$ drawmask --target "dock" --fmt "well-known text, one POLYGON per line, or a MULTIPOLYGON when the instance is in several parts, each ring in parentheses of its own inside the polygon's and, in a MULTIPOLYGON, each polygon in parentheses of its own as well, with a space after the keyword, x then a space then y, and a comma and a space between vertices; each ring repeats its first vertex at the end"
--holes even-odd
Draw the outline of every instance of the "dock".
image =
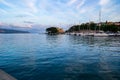
POLYGON ((16 79, 7 73, 0 69, 0 80, 18 80, 16 79))

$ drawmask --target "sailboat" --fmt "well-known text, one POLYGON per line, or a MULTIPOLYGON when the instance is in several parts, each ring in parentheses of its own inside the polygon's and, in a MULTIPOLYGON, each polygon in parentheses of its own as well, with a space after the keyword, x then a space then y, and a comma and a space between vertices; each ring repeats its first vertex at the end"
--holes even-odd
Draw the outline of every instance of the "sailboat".
POLYGON ((95 33, 94 34, 95 37, 105 37, 110 36, 108 34, 103 31, 100 30, 101 24, 101 11, 100 9, 99 16, 99 22, 98 27, 99 25, 99 31, 95 33))

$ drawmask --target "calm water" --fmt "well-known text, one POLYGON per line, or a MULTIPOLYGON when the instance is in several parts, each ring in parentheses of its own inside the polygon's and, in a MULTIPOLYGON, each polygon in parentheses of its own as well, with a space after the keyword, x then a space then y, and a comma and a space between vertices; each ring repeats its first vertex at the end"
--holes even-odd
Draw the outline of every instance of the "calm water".
POLYGON ((62 35, 52 36, 37 34, 0 34, 0 69, 1 69, 5 71, 19 80, 120 80, 120 37, 82 37, 66 35, 62 35))

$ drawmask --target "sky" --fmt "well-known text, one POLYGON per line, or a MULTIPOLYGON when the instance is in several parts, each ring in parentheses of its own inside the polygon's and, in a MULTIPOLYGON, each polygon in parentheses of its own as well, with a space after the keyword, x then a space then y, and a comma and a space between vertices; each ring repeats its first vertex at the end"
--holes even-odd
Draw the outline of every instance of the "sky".
POLYGON ((99 12, 101 12, 101 20, 104 21, 120 21, 120 9, 119 11, 120 5, 120 0, 0 0, 0 25, 5 24, 9 24, 21 27, 32 27, 32 25, 36 25, 40 24, 43 25, 61 25, 65 24, 65 25, 81 23, 89 22, 90 21, 99 22, 99 12))

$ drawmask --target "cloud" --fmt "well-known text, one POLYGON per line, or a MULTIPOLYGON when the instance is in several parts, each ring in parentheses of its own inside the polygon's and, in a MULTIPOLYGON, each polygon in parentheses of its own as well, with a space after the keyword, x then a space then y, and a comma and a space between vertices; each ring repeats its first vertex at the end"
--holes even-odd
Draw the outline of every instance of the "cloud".
POLYGON ((36 6, 36 4, 37 0, 24 0, 24 1, 27 6, 31 11, 32 12, 36 12, 34 13, 38 12, 38 10, 36 6))
POLYGON ((30 24, 34 24, 36 22, 30 21, 24 21, 24 23, 30 24))
POLYGON ((22 12, 20 11, 18 15, 18 13, 13 15, 15 15, 15 17, 22 18, 33 17, 37 17, 35 15, 27 11, 26 12, 22 12))
POLYGON ((82 8, 82 10, 81 8, 79 12, 82 13, 84 13, 88 10, 84 8, 82 8))
POLYGON ((11 8, 14 8, 16 6, 12 4, 11 3, 4 0, 1 0, 0 3, 1 3, 11 8))
POLYGON ((102 18, 103 21, 109 20, 107 21, 120 21, 120 17, 119 13, 120 13, 119 9, 120 7, 120 3, 119 5, 117 1, 119 0, 100 0, 99 5, 101 6, 102 18), (117 3, 117 4, 116 5, 116 3, 117 3))
POLYGON ((102 6, 106 5, 111 1, 109 0, 100 0, 99 4, 102 6))
POLYGON ((15 17, 23 18, 29 16, 27 15, 18 15, 16 16, 15 17))
POLYGON ((2 21, 1 23, 0 21, 0 26, 3 25, 2 21))
POLYGON ((72 8, 76 8, 78 10, 79 9, 85 4, 86 0, 71 0, 67 3, 69 7, 70 5, 71 7, 72 8))
POLYGON ((9 24, 9 27, 10 25, 13 29, 13 27, 16 28, 14 27, 19 28, 32 28, 32 25, 31 24, 27 24, 23 23, 24 24, 18 23, 12 23, 14 24, 9 24))
POLYGON ((71 5, 75 3, 76 2, 78 1, 76 0, 70 0, 68 3, 68 5, 71 5))
POLYGON ((82 6, 84 5, 86 0, 81 0, 79 4, 77 5, 77 9, 78 9, 82 6))
POLYGON ((8 13, 6 10, 2 9, 0 9, 0 13, 8 13))
POLYGON ((0 0, 0 4, 3 4, 1 5, 0 6, 0 13, 1 13, 0 17, 0 21, 5 23, 9 23, 13 24, 16 23, 20 25, 21 23, 24 26, 32 26, 27 24, 40 24, 51 25, 55 24, 55 25, 60 23, 65 24, 71 24, 75 22, 80 22, 78 21, 84 22, 88 21, 90 19, 96 21, 97 21, 98 17, 99 10, 101 9, 102 13, 102 18, 105 19, 119 20, 119 15, 120 11, 118 11, 120 6, 120 3, 118 2, 116 5, 115 1, 119 1, 120 0, 0 0), (116 19, 115 16, 115 15, 117 15, 116 19), (110 19, 109 17, 110 15, 110 19))

